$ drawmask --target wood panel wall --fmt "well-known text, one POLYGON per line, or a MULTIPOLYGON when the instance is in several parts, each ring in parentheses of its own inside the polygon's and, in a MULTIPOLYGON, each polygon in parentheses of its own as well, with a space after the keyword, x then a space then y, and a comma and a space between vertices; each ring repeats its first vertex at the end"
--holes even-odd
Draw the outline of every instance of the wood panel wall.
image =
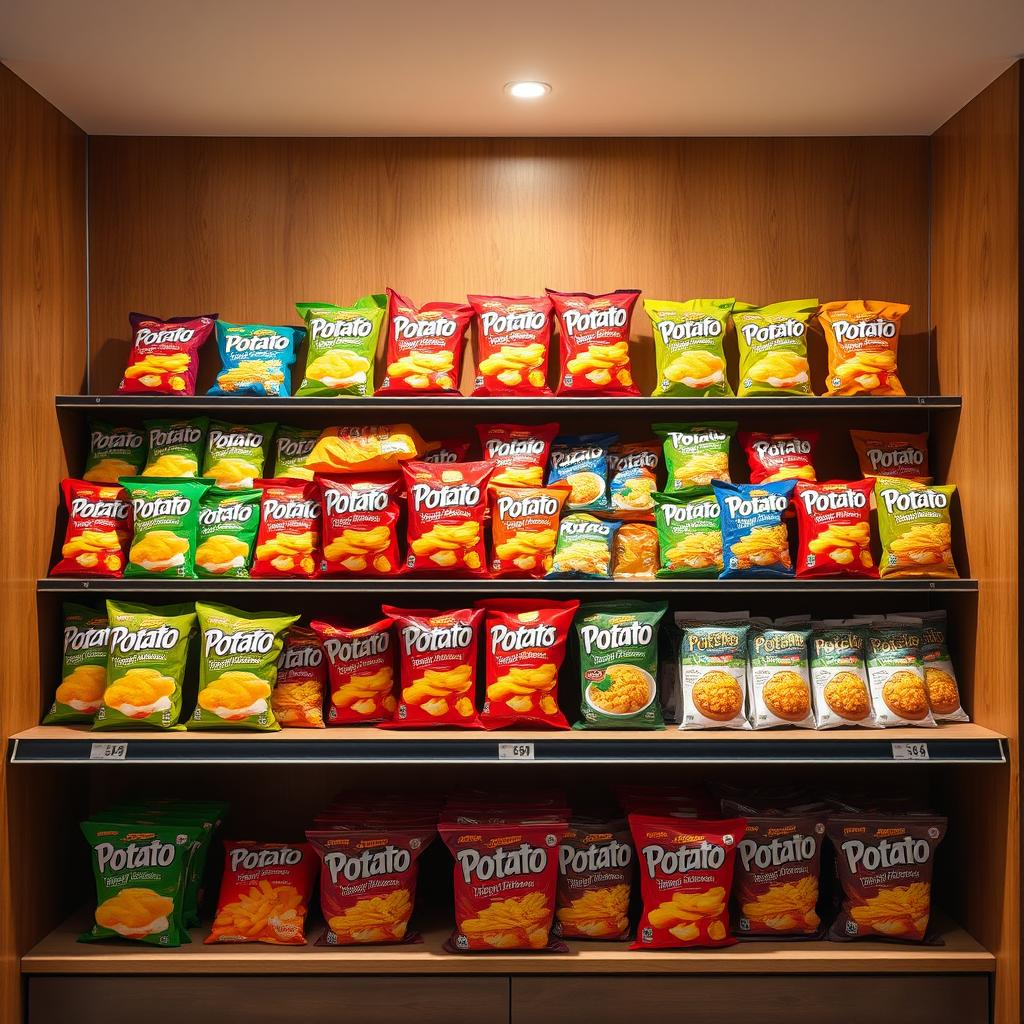
POLYGON ((3 504, 4 543, 0 547, 0 738, 4 755, 0 762, 0 969, 0 1020, 19 1020, 20 986, 18 956, 58 918, 53 879, 66 854, 56 840, 66 828, 62 790, 56 773, 10 769, 6 764, 7 736, 38 722, 38 635, 35 618, 35 580, 47 570, 53 526, 39 510, 52 508, 59 480, 65 475, 63 449, 53 406, 53 394, 80 388, 84 379, 86 319, 85 182, 86 141, 84 133, 5 68, 0 65, 0 436, 5 437, 4 478, 9 482, 3 504))
POLYGON ((1021 125, 1021 64, 1012 67, 939 130, 932 138, 932 319, 942 392, 964 394, 964 409, 948 478, 958 484, 973 573, 981 580, 973 699, 976 720, 1011 736, 1009 768, 980 787, 972 773, 959 773, 950 779, 959 796, 954 834, 959 884, 951 889, 960 901, 958 916, 986 947, 997 954, 996 1020, 1007 1024, 1020 1019, 1020 873, 1019 538, 1020 466, 1019 431, 1021 294, 1020 181, 1021 125))

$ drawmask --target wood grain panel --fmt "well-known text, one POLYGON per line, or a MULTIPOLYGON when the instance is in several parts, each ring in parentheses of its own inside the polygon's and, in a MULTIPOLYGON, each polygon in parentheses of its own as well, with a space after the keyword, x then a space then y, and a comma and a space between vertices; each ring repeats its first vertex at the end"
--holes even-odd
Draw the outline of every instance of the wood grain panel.
MULTIPOLYGON (((82 387, 85 367, 85 138, 82 132, 4 67, 0 67, 0 366, 0 436, 6 438, 3 479, 18 482, 6 490, 2 516, 5 541, 0 547, 0 636, 0 738, 5 749, 7 736, 38 721, 38 642, 34 580, 46 570, 53 535, 48 513, 66 467, 52 397, 64 389, 82 387)), ((0 833, 9 845, 0 852, 0 935, 0 1019, 17 1020, 20 996, 17 957, 51 925, 62 908, 51 880, 62 855, 56 840, 65 830, 65 805, 59 772, 20 773, 0 763, 0 833)))
POLYGON ((951 893, 958 902, 958 914, 980 941, 997 954, 996 1020, 1007 1024, 1020 1019, 1019 620, 1019 463, 1020 219, 1021 65, 1012 67, 932 137, 932 324, 942 391, 963 393, 965 409, 950 460, 949 479, 958 484, 972 572, 981 582, 978 603, 973 700, 975 721, 1009 735, 1011 763, 993 784, 978 788, 968 775, 953 775, 955 819, 950 841, 959 870, 951 893))

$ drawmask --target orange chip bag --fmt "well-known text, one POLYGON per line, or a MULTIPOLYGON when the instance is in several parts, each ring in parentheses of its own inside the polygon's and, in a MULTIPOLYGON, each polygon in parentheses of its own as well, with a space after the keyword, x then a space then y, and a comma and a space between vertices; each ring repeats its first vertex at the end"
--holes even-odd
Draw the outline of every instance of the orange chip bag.
POLYGON ((618 529, 613 542, 613 565, 612 574, 614 579, 655 579, 659 564, 659 541, 657 528, 653 525, 645 523, 625 523, 618 529))
POLYGON ((901 319, 910 309, 910 305, 872 300, 849 300, 825 303, 820 308, 818 317, 828 345, 828 375, 826 381, 827 394, 831 396, 848 396, 862 394, 885 396, 903 396, 905 392, 897 372, 897 352, 901 319))
POLYGON ((495 468, 490 480, 490 485, 501 484, 516 486, 539 486, 543 483, 550 447, 559 429, 557 422, 533 426, 523 426, 511 424, 482 424, 477 426, 484 460, 494 463, 495 468))
POLYGON ((321 507, 314 482, 298 479, 270 479, 254 481, 255 486, 262 489, 260 520, 254 559, 250 572, 251 577, 299 577, 312 578, 318 575, 321 507))
POLYGON ((312 621, 311 627, 319 638, 326 657, 330 675, 330 698, 328 710, 328 724, 332 726, 367 723, 390 720, 398 706, 394 691, 394 648, 391 617, 363 627, 349 628, 319 620, 312 621))
POLYGON ((559 514, 570 492, 569 484, 563 482, 547 487, 519 487, 497 486, 491 488, 492 554, 490 566, 492 573, 496 576, 542 578, 550 570, 558 534, 559 514))
POLYGON ((929 472, 928 433, 887 433, 865 430, 851 430, 850 433, 862 474, 866 478, 885 476, 914 480, 919 483, 928 484, 933 482, 929 472))
POLYGON ((277 679, 271 695, 272 710, 278 722, 285 727, 324 728, 323 707, 326 684, 326 670, 323 653, 318 636, 310 629, 294 626, 288 630, 277 664, 277 679))
POLYGON ((309 843, 288 844, 225 841, 225 860, 216 915, 209 934, 204 939, 204 944, 258 942, 272 944, 305 944, 304 924, 317 872, 317 859, 309 843))
POLYGON ((322 552, 321 569, 327 575, 349 575, 386 576, 400 569, 397 530, 400 509, 397 499, 402 483, 398 477, 388 475, 334 478, 317 475, 316 480, 322 499, 322 552))
POLYGON ((406 423, 388 425, 348 426, 327 427, 321 434, 305 462, 305 468, 324 474, 391 472, 398 471, 404 461, 417 458, 428 446, 413 426, 406 423))

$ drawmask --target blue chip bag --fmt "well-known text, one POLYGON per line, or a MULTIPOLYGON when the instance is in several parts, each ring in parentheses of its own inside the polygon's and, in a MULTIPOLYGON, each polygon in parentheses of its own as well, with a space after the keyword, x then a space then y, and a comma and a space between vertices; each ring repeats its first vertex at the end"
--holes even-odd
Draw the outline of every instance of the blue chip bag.
POLYGON ((291 394, 291 367, 295 361, 298 348, 306 334, 305 328, 258 324, 238 325, 219 320, 216 324, 217 341, 222 365, 208 394, 219 395, 268 397, 287 396, 291 394))
POLYGON ((571 490, 565 505, 567 511, 608 511, 611 507, 608 483, 609 448, 618 441, 618 434, 588 434, 586 435, 557 437, 552 444, 550 454, 550 469, 547 482, 548 486, 561 481, 568 483, 571 490))
POLYGON ((783 521, 796 481, 790 479, 756 484, 733 483, 717 480, 711 482, 720 507, 724 565, 720 579, 794 576, 787 527, 783 521))

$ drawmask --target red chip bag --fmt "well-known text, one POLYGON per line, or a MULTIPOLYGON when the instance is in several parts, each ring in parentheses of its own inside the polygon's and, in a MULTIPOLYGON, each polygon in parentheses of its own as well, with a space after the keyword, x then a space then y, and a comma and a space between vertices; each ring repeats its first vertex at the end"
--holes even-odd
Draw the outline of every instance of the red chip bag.
POLYGON ((128 546, 132 536, 132 505, 126 491, 118 485, 101 484, 65 478, 60 485, 69 517, 61 551, 62 559, 50 570, 50 575, 71 575, 121 577, 126 563, 128 546))
POLYGON ((468 300, 474 312, 478 329, 478 358, 473 396, 551 396, 547 383, 547 374, 552 324, 552 301, 546 297, 513 297, 469 295, 468 300))
POLYGON ((395 726, 410 727, 454 725, 470 728, 480 728, 475 701, 475 693, 478 637, 482 608, 445 611, 423 609, 403 609, 383 604, 382 612, 392 618, 397 625, 401 671, 401 695, 394 721, 395 726))
POLYGON ((624 819, 613 821, 571 821, 560 846, 559 858, 560 866, 555 933, 565 938, 581 939, 626 940, 629 934, 628 914, 635 860, 630 833, 624 819))
POLYGON ((832 481, 821 483, 797 482, 792 503, 796 509, 799 537, 798 555, 795 569, 797 577, 850 576, 878 578, 878 569, 871 552, 870 500, 873 493, 874 479, 855 481, 832 481))
POLYGON ((191 396, 195 394, 199 350, 213 332, 218 314, 174 317, 165 320, 134 312, 129 316, 133 334, 132 345, 128 364, 118 390, 123 393, 141 393, 191 396))
POLYGON ((378 622, 354 629, 319 620, 312 621, 311 627, 318 636, 327 660, 330 683, 330 698, 328 704, 328 724, 332 726, 375 722, 391 720, 397 706, 394 690, 394 652, 392 619, 386 618, 378 622))
POLYGON ((782 433, 739 432, 738 438, 746 453, 750 468, 750 483, 755 484, 790 479, 816 481, 816 476, 813 461, 815 447, 819 437, 817 430, 802 430, 782 433))
POLYGON ((405 566, 412 571, 486 575, 483 528, 487 510, 487 494, 485 485, 493 469, 493 463, 483 462, 436 465, 422 462, 406 462, 403 467, 408 497, 408 546, 405 566))
POLYGON ((314 482, 298 479, 264 479, 254 481, 254 486, 262 489, 260 521, 254 560, 250 572, 251 577, 287 578, 292 577, 312 578, 317 576, 320 553, 320 521, 321 509, 318 489, 314 482))
POLYGON ((320 903, 326 928, 317 945, 332 946, 396 943, 411 941, 418 937, 407 930, 415 903, 418 859, 436 833, 435 827, 413 827, 396 823, 334 831, 307 831, 306 836, 321 860, 320 903))
POLYGON ((377 394, 401 394, 458 393, 463 342, 472 313, 471 306, 449 302, 430 302, 421 307, 388 287, 388 330, 385 375, 377 394))
POLYGON ((629 354, 630 322, 633 308, 640 294, 639 290, 622 290, 597 296, 586 293, 564 293, 545 289, 553 302, 558 321, 561 343, 561 365, 557 394, 627 396, 640 394, 633 380, 629 354))
POLYGON ((540 824, 508 823, 466 826, 442 821, 438 829, 454 858, 455 917, 456 927, 444 948, 451 952, 524 950, 566 952, 566 945, 550 937, 557 892, 559 846, 568 824, 563 820, 540 824))
POLYGON ((400 511, 397 497, 402 488, 402 480, 396 475, 330 477, 318 475, 315 479, 322 501, 322 547, 321 570, 326 575, 352 575, 379 576, 391 575, 401 568, 397 539, 397 527, 400 511))
POLYGON ((480 600, 475 606, 485 610, 486 660, 486 698, 480 720, 485 729, 495 729, 515 725, 540 725, 566 729, 570 726, 559 708, 557 691, 559 671, 563 663, 568 633, 580 602, 523 598, 480 600))
POLYGON ((457 439, 447 439, 437 442, 428 442, 428 451, 423 454, 419 460, 434 464, 445 464, 465 461, 470 448, 470 442, 457 439))
POLYGON ((632 949, 674 948, 696 946, 727 946, 737 941, 730 934, 728 907, 737 844, 745 832, 746 820, 742 818, 716 821, 630 814, 629 822, 637 855, 643 910, 632 949))
POLYGON ((313 630, 294 626, 288 630, 277 664, 277 679, 271 695, 271 703, 275 718, 283 727, 324 728, 323 708, 326 685, 326 668, 319 638, 313 630))
POLYGON ((209 934, 204 938, 204 944, 252 942, 305 945, 304 925, 317 871, 317 858, 308 842, 295 844, 224 841, 225 859, 216 915, 209 934))
POLYGON ((489 481, 489 485, 528 486, 542 487, 551 444, 559 430, 559 423, 549 423, 533 426, 525 426, 510 424, 481 424, 477 426, 484 460, 494 464, 494 470, 489 481))

